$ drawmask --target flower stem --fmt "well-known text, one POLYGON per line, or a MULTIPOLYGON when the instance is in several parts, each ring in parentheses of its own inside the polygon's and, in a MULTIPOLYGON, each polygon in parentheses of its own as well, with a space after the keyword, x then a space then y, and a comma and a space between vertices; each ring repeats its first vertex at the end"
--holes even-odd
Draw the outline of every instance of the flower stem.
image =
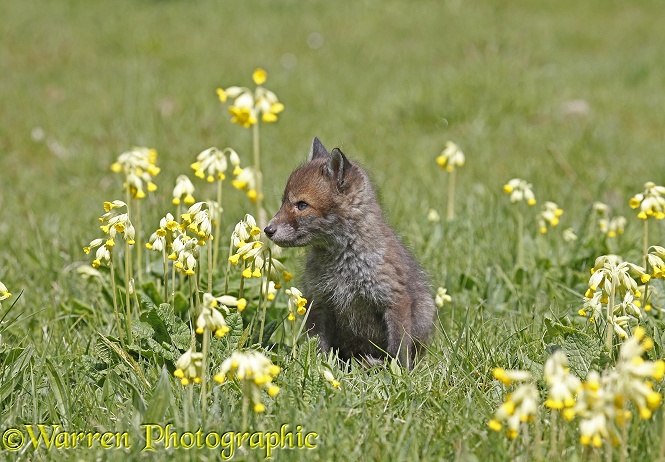
POLYGON ((517 241, 517 263, 519 268, 524 268, 524 248, 523 243, 524 221, 524 217, 520 209, 517 213, 518 226, 517 241))
POLYGON ((130 286, 130 281, 132 281, 131 268, 132 265, 131 260, 131 249, 129 243, 125 240, 125 274, 126 282, 125 280, 126 308, 126 324, 128 344, 132 344, 133 343, 131 327, 131 309, 130 286))
POLYGON ((140 202, 138 199, 136 202, 136 209, 135 240, 137 244, 137 279, 139 286, 142 284, 142 267, 143 263, 142 254, 142 248, 141 241, 142 243, 141 228, 141 209, 140 202))
POLYGON ((207 288, 207 292, 212 293, 213 265, 214 267, 213 258, 213 251, 212 244, 211 240, 215 240, 213 239, 208 240, 207 244, 208 250, 208 271, 207 288))
POLYGON ((256 200, 256 211, 257 215, 256 217, 260 228, 263 228, 266 224, 266 217, 262 206, 263 198, 263 189, 261 168, 260 155, 259 121, 253 125, 253 150, 254 170, 256 185, 256 191, 257 195, 256 200))
POLYGON ((248 416, 249 406, 249 394, 250 392, 247 380, 242 379, 243 387, 243 391, 242 414, 242 431, 245 432, 247 431, 248 416))
POLYGON ((221 240, 220 238, 221 234, 221 228, 222 206, 222 196, 223 192, 222 188, 223 184, 223 181, 219 180, 217 182, 217 204, 219 213, 217 217, 215 228, 214 241, 213 267, 217 268, 219 254, 220 250, 221 240))
MULTIPOLYGON (((649 272, 649 260, 648 256, 649 252, 649 219, 644 220, 644 241, 642 244, 642 252, 644 256, 644 271, 649 272)), ((647 292, 649 292, 649 281, 644 283, 644 293, 642 296, 642 309, 646 309, 648 301, 647 296, 647 292)))
POLYGON ((450 221, 454 220, 455 212, 454 208, 455 204, 455 184, 456 170, 450 171, 448 186, 448 192, 447 215, 447 221, 450 221))
POLYGON ((608 298, 607 311, 607 320, 606 347, 608 352, 610 356, 612 356, 613 340, 613 336, 614 334, 612 326, 612 320, 615 302, 616 280, 613 275, 611 287, 611 291, 608 298))
POLYGON ((164 303, 167 303, 169 299, 168 284, 168 261, 166 252, 166 248, 165 247, 162 251, 163 256, 164 276, 164 303))
POLYGON ((207 408, 207 362, 210 342, 210 338, 211 332, 206 328, 203 333, 202 346, 202 352, 203 356, 202 363, 201 391, 201 401, 202 423, 205 424, 207 408))
POLYGON ((124 340, 122 333, 122 329, 120 323, 118 306, 117 299, 117 292, 115 281, 115 272, 112 258, 109 262, 109 267, 111 275, 111 280, 112 296, 116 321, 118 332, 118 336, 120 340, 122 348, 125 349, 125 345, 124 340))
POLYGON ((263 286, 263 282, 261 282, 261 287, 260 300, 262 300, 263 305, 261 321, 259 336, 259 344, 261 345, 263 341, 263 336, 265 324, 266 315, 267 307, 267 302, 268 288, 270 281, 270 275, 272 267, 272 261, 271 252, 268 248, 267 271, 265 277, 266 279, 265 290, 263 286))
POLYGON ((556 460, 558 459, 557 452, 557 429, 558 431, 557 424, 558 424, 557 419, 558 415, 558 411, 552 408, 551 413, 551 423, 550 446, 550 455, 551 459, 556 460))

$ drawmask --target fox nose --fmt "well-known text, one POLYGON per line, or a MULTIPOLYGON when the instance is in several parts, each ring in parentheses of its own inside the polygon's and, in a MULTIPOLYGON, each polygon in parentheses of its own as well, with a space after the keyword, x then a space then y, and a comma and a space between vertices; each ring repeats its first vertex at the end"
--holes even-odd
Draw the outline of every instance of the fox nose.
POLYGON ((275 234, 277 230, 275 226, 270 224, 269 225, 265 227, 264 232, 268 238, 270 238, 275 234))

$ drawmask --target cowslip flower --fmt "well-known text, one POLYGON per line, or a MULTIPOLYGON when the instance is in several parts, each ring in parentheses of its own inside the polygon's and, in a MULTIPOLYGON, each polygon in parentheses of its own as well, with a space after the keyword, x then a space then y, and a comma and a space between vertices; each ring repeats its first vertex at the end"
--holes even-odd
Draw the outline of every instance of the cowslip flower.
POLYGON ((333 388, 337 388, 336 389, 340 387, 340 383, 334 376, 330 370, 326 368, 322 368, 322 374, 325 380, 329 382, 333 388))
POLYGON ((190 206, 188 210, 185 213, 181 214, 182 225, 197 236, 198 241, 200 245, 204 245, 208 240, 213 239, 212 232, 212 222, 208 205, 206 202, 199 202, 190 206))
POLYGON ((616 394, 631 401, 635 404, 642 419, 650 419, 653 412, 662 403, 662 395, 653 389, 653 384, 650 380, 661 381, 665 373, 665 364, 663 360, 652 361, 643 359, 644 353, 653 348, 654 344, 650 338, 646 337, 644 328, 636 326, 631 337, 621 346, 614 379, 616 383, 616 394))
POLYGON ((532 185, 526 181, 518 178, 514 178, 504 185, 503 188, 503 192, 510 195, 510 201, 513 203, 519 202, 525 200, 530 207, 536 204, 536 199, 532 189, 532 185))
POLYGON ((251 167, 244 167, 238 174, 232 182, 233 187, 239 190, 245 191, 247 196, 252 202, 256 202, 259 196, 256 187, 257 187, 256 174, 255 170, 251 167))
POLYGON ((222 181, 226 178, 225 173, 228 167, 227 155, 229 155, 235 168, 239 166, 239 158, 237 154, 233 149, 228 147, 221 151, 215 147, 211 147, 198 154, 196 162, 192 163, 191 167, 195 172, 195 176, 205 180, 210 183, 214 182, 215 180, 222 181))
POLYGON ((577 398, 577 403, 574 409, 576 414, 580 416, 580 443, 585 446, 592 445, 597 448, 603 446, 603 440, 617 440, 616 432, 611 423, 616 416, 616 408, 614 404, 615 395, 611 389, 611 385, 607 377, 601 378, 597 371, 590 371, 577 398))
POLYGON ((624 233, 626 222, 626 218, 622 216, 610 217, 609 206, 601 202, 596 202, 592 205, 595 213, 598 229, 600 232, 610 238, 614 238, 624 233))
POLYGON ((295 318, 294 312, 301 316, 306 313, 306 308, 307 300, 302 296, 302 292, 295 287, 291 287, 290 289, 285 290, 285 294, 289 296, 288 303, 288 308, 289 312, 287 320, 291 321, 295 321, 296 317, 295 318))
POLYGON ((222 364, 218 373, 214 376, 214 380, 219 383, 223 383, 227 380, 232 380, 236 379, 244 382, 247 386, 242 388, 244 393, 250 394, 244 397, 250 400, 256 413, 265 412, 265 406, 262 402, 260 392, 262 388, 265 388, 269 396, 274 397, 280 392, 279 387, 273 384, 272 380, 279 374, 280 370, 279 366, 275 365, 264 355, 257 351, 250 350, 244 352, 234 351, 222 364))
POLYGON ((563 231, 562 236, 565 242, 574 242, 578 240, 578 236, 572 228, 568 228, 563 231))
POLYGON ((456 169, 454 168, 464 166, 465 161, 465 157, 458 145, 451 141, 447 141, 445 148, 442 152, 436 159, 436 161, 440 168, 452 173, 456 169))
POLYGON ((125 178, 124 187, 129 189, 130 194, 137 199, 141 199, 146 196, 143 184, 149 193, 156 191, 157 187, 153 181, 153 177, 160 173, 160 169, 156 166, 157 154, 156 150, 143 147, 136 147, 131 150, 122 153, 111 167, 112 171, 118 173, 125 173, 125 178))
POLYGON ((570 373, 567 357, 563 351, 557 350, 547 360, 544 367, 544 378, 548 386, 548 396, 545 402, 545 406, 552 409, 560 410, 565 419, 569 421, 573 419, 575 414, 574 408, 575 402, 575 397, 581 389, 581 382, 577 377, 570 373))
POLYGON ((452 298, 451 296, 447 294, 447 289, 440 286, 437 290, 435 297, 435 305, 440 308, 443 307, 445 303, 447 303, 452 302, 452 298))
POLYGON ((207 329, 214 333, 216 337, 220 338, 224 336, 230 329, 226 323, 225 319, 221 312, 217 309, 218 305, 228 316, 230 314, 228 308, 222 303, 220 306, 220 300, 209 293, 204 293, 202 298, 201 311, 197 319, 196 326, 196 333, 201 334, 207 329))
POLYGON ((647 259, 648 265, 651 270, 651 276, 655 279, 665 279, 665 248, 660 246, 651 246, 652 251, 647 254, 647 259))
POLYGON ((644 191, 635 195, 629 202, 630 207, 634 209, 639 209, 638 218, 645 220, 652 217, 658 220, 661 220, 665 218, 665 186, 659 186, 652 182, 647 182, 644 186, 644 191))
POLYGON ((176 179, 176 184, 174 188, 172 193, 173 197, 172 202, 175 205, 180 205, 182 201, 186 205, 190 206, 195 203, 195 199, 193 195, 195 191, 195 187, 189 178, 185 175, 179 175, 176 179))
POLYGON ((508 385, 514 382, 521 382, 514 391, 506 395, 506 400, 495 412, 494 416, 488 423, 488 427, 495 431, 502 431, 504 423, 507 425, 506 436, 510 439, 514 439, 518 436, 520 424, 532 421, 537 414, 539 394, 537 389, 532 381, 532 377, 530 373, 526 371, 514 370, 507 370, 500 368, 494 368, 493 373, 494 377, 508 385))
POLYGON ((167 213, 164 217, 160 219, 159 228, 150 236, 146 246, 147 249, 160 252, 167 249, 178 234, 182 234, 178 224, 171 213, 167 213))
POLYGON ((559 217, 565 212, 555 203, 550 201, 546 201, 543 205, 541 211, 537 217, 539 233, 543 234, 547 233, 548 225, 552 227, 558 226, 559 221, 559 217))
POLYGON ((254 82, 257 86, 254 91, 244 87, 232 86, 225 89, 217 88, 217 94, 220 102, 225 103, 229 98, 234 100, 228 109, 232 117, 231 121, 244 127, 248 128, 256 124, 260 120, 266 123, 275 122, 278 118, 278 114, 284 110, 284 105, 278 101, 277 96, 271 91, 266 89, 261 85, 266 82, 267 74, 263 69, 256 69, 252 77, 254 82))
POLYGON ((7 299, 11 297, 12 295, 8 290, 6 286, 0 280, 0 301, 6 300, 7 299))
POLYGON ((195 352, 190 348, 175 362, 176 369, 174 372, 174 376, 180 379, 182 385, 186 386, 192 383, 201 383, 203 374, 203 354, 200 352, 195 352))

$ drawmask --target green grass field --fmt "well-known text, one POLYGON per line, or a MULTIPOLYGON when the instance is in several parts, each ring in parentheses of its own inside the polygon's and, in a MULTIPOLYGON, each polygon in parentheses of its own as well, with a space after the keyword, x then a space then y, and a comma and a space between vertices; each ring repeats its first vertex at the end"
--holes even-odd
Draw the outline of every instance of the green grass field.
MULTIPOLYGON (((276 460, 627 460, 655 460, 662 455, 663 408, 643 420, 633 405, 629 424, 619 425, 618 445, 580 445, 579 416, 567 423, 543 405, 547 390, 542 367, 557 346, 568 354, 571 371, 584 381, 589 370, 606 371, 616 367, 619 336, 607 351, 604 320, 592 324, 579 315, 595 258, 609 253, 643 266, 643 223, 628 203, 647 181, 665 185, 665 47, 661 2, 577 1, 360 1, 354 2, 129 0, 93 2, 69 0, 45 2, 9 0, 0 4, 0 276, 12 297, 2 301, 0 332, 0 460, 217 460, 230 454, 221 449, 169 447, 162 440, 146 451, 146 425, 155 424, 155 435, 169 423, 175 433, 279 432, 283 425, 296 436, 317 433, 314 446, 274 450, 276 460), (262 391, 265 413, 249 412, 244 430, 242 388, 237 381, 210 385, 203 416, 199 385, 182 386, 173 375, 176 360, 189 336, 187 308, 155 327, 161 268, 158 255, 142 251, 153 265, 138 288, 132 316, 134 341, 122 347, 110 295, 110 272, 102 267, 103 283, 83 279, 77 269, 94 260, 81 249, 102 234, 98 228, 103 202, 124 198, 121 177, 109 169, 120 153, 138 145, 158 150, 158 190, 141 201, 142 247, 166 212, 175 212, 170 193, 179 174, 194 176, 190 165, 206 147, 234 147, 245 166, 252 163, 252 132, 230 122, 227 105, 221 104, 214 91, 234 85, 251 86, 251 74, 257 66, 268 70, 266 85, 286 107, 276 124, 260 124, 265 204, 269 216, 277 210, 288 173, 305 160, 313 136, 367 167, 379 191, 386 216, 429 273, 432 288, 445 287, 453 300, 440 308, 436 335, 425 358, 410 372, 395 366, 341 369, 332 357, 324 357, 302 336, 293 355, 283 294, 267 314, 278 328, 263 346, 257 344, 259 314, 255 298, 225 338, 212 340, 208 371, 211 377, 233 350, 260 349, 283 370, 273 381, 281 390, 275 398, 262 391), (487 426, 510 389, 492 377, 494 368, 531 370, 541 398, 537 417, 513 440, 487 426), (101 440, 80 441, 76 448, 34 447, 28 430, 39 424, 69 432, 128 432, 124 448, 104 448, 101 440), (434 162, 449 139, 457 143, 466 154, 466 165, 456 171, 456 220, 445 221, 449 175, 434 162), (599 232, 592 204, 597 200, 609 205, 612 216, 626 216, 625 233, 611 239, 599 232), (531 182, 539 204, 531 208, 511 203, 501 187, 515 176, 531 182), (534 217, 548 199, 564 209, 559 225, 540 236, 534 217), (517 266, 518 209, 524 211, 524 266, 517 266), (341 386, 333 388, 320 373, 328 365, 341 386), (561 234, 570 227, 579 239, 568 243, 561 234), (428 210, 437 210, 443 221, 429 222, 428 210)), ((655 345, 644 358, 655 361, 665 352, 665 285, 654 279, 649 284, 652 309, 627 329, 643 326, 655 345)), ((220 243, 226 250, 234 225, 255 206, 225 181, 220 243)), ((288 249, 282 255, 297 288, 303 252, 288 249)), ((665 246, 665 222, 649 218, 648 244, 665 246)), ((234 460, 264 460, 267 450, 246 444, 234 452, 234 460)), ((123 240, 117 237, 119 302, 124 314, 123 240)), ((197 200, 215 199, 215 188, 196 178, 197 200)), ((226 264, 214 272, 213 295, 223 295, 226 264)), ((231 293, 237 296, 240 270, 231 268, 231 293)), ((181 302, 189 304, 187 282, 181 283, 181 302)))

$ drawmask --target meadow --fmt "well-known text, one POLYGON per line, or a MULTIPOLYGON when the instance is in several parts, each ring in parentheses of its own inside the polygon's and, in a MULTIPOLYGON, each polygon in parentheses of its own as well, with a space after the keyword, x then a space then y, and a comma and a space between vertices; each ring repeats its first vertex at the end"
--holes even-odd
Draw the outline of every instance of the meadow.
MULTIPOLYGON (((0 460, 216 460, 231 455, 216 436, 247 432, 266 440, 234 448, 234 460, 264 460, 272 432, 291 432, 294 448, 277 448, 269 455, 279 460, 656 460, 665 454, 665 420, 660 398, 665 338, 665 286, 655 258, 644 264, 645 252, 656 256, 665 243, 665 225, 658 213, 638 218, 646 182, 665 186, 665 92, 665 33, 659 1, 558 1, 365 0, 356 2, 120 0, 99 2, 10 0, 0 3, 0 68, 0 284, 0 411, 0 460), (216 90, 238 85, 254 89, 257 67, 268 71, 264 87, 275 93, 284 107, 274 123, 259 121, 264 208, 269 217, 277 210, 288 174, 305 160, 314 135, 366 167, 377 187, 386 216, 429 275, 433 294, 442 286, 450 297, 439 309, 436 334, 423 359, 409 372, 390 362, 384 366, 340 365, 333 355, 321 355, 301 331, 302 315, 290 321, 286 289, 298 286, 304 252, 292 249, 274 253, 293 276, 269 303, 257 277, 241 277, 242 266, 226 265, 234 228, 257 208, 246 193, 233 187, 233 165, 226 172, 219 233, 203 241, 195 275, 168 276, 176 295, 163 294, 162 256, 144 247, 168 211, 181 223, 171 192, 179 175, 189 175, 197 201, 216 200, 218 182, 197 178, 191 165, 207 147, 234 148, 244 168, 253 165, 255 131, 231 121, 232 96, 222 103, 216 90), (105 204, 116 199, 141 210, 135 246, 126 252, 125 226, 115 228, 114 270, 93 263, 98 248, 82 251, 95 239, 107 237, 99 227, 105 204), (656 368, 631 377, 634 389, 615 390, 603 426, 609 433, 585 439, 592 392, 611 387, 589 373, 605 377, 644 364, 656 368), (123 172, 111 166, 136 145, 156 150, 155 192, 144 182, 146 198, 127 198, 123 172), (263 386, 228 372, 221 385, 212 379, 234 351, 259 351, 275 365, 264 378, 263 386), (232 296, 223 336, 192 334, 207 293, 232 296), (574 403, 556 406, 545 362, 560 350, 569 362, 556 373, 575 383, 574 403), (200 353, 206 343, 205 405, 199 383, 183 384, 178 361, 191 345, 200 353), (591 271, 602 255, 615 255, 632 264, 622 285, 608 276, 595 287, 591 271), (449 140, 464 152, 465 164, 455 168, 454 219, 446 220, 452 174, 436 162, 449 140), (522 178, 530 184, 537 203, 511 202, 510 179, 522 178), (510 412, 519 390, 530 395, 532 404, 511 435, 510 412), (556 226, 537 222, 546 201, 556 202, 556 226), (609 323, 603 307, 614 301, 627 318, 609 323), (131 253, 133 272, 141 270, 128 293, 124 264, 131 253), (209 272, 207 249, 220 244, 219 264, 209 272), (45 440, 60 432, 49 449, 45 440), (245 311, 236 306, 245 294, 245 311), (637 352, 628 357, 626 343, 637 352)), ((618 267, 617 259, 602 260, 593 275, 618 267)), ((107 204, 107 213, 125 209, 107 204)))

